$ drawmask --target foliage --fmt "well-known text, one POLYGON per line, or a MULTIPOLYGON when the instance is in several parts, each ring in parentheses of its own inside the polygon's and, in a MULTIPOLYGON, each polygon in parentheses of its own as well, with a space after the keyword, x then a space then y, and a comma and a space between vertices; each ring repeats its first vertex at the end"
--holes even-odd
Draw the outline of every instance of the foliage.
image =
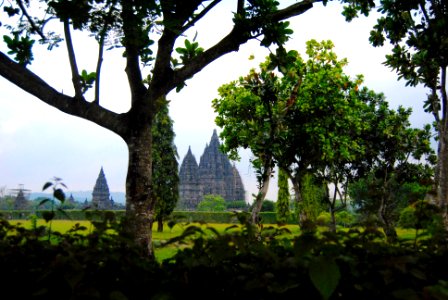
POLYGON ((293 184, 297 203, 301 201, 300 181, 306 172, 321 172, 323 180, 339 185, 339 174, 342 167, 362 152, 360 137, 365 123, 361 121, 363 104, 357 93, 362 82, 361 75, 353 80, 343 72, 343 68, 348 62, 344 59, 340 61, 332 50, 334 46, 331 41, 318 42, 310 39, 307 43, 306 54, 310 57, 306 61, 295 51, 280 49, 277 54, 287 58, 281 65, 276 55, 271 55, 261 64, 259 71, 251 70, 249 74, 219 88, 220 98, 214 99, 213 106, 218 115, 216 119, 217 125, 223 128, 221 135, 224 150, 235 156, 239 147, 250 148, 255 157, 252 162, 257 173, 260 192, 268 185, 274 163, 286 171, 293 184), (277 66, 282 74, 273 71, 277 66))
POLYGON ((433 222, 436 222, 436 217, 440 212, 440 208, 435 205, 423 200, 420 200, 412 203, 401 211, 400 216, 398 222, 399 226, 404 228, 427 229, 431 226, 433 222))
POLYGON ((264 199, 260 212, 275 212, 276 210, 276 202, 275 202, 271 200, 266 199, 265 201, 264 199))
MULTIPOLYGON (((343 210, 344 211, 339 211, 337 212, 335 217, 336 221, 336 225, 338 225, 344 227, 351 227, 356 224, 356 220, 357 220, 355 215, 347 211, 343 210)), ((328 212, 322 212, 317 216, 316 221, 315 221, 317 225, 329 227, 330 226, 332 222, 332 218, 330 213, 328 212)))
MULTIPOLYGON (((423 104, 424 110, 434 116, 434 126, 437 133, 438 147, 438 164, 436 169, 434 190, 438 195, 439 206, 445 209, 444 214, 447 219, 448 187, 448 150, 447 145, 448 129, 447 125, 448 107, 447 89, 446 82, 448 59, 446 54, 448 50, 448 33, 446 29, 448 25, 448 9, 446 1, 412 1, 402 0, 396 1, 382 0, 378 9, 381 15, 370 34, 370 41, 373 46, 383 46, 386 41, 390 42, 393 47, 391 53, 386 56, 385 65, 397 72, 399 79, 404 79, 407 85, 413 86, 422 85, 430 90, 423 104)), ((356 8, 354 13, 349 19, 356 16, 356 8)))
POLYGON ((290 198, 289 185, 288 180, 288 176, 283 170, 279 169, 278 176, 278 191, 276 205, 277 219, 279 223, 286 223, 289 218, 290 210, 289 212, 290 198))
POLYGON ((45 235, 45 227, 28 229, 0 220, 0 268, 9 272, 2 272, 3 294, 13 294, 22 299, 38 298, 47 299, 88 299, 99 298, 140 299, 143 294, 152 299, 169 299, 192 298, 199 295, 219 295, 219 299, 292 299, 297 298, 320 299, 379 299, 445 299, 448 295, 446 273, 448 266, 448 244, 435 241, 436 236, 431 236, 417 245, 392 245, 385 242, 383 233, 373 228, 353 229, 336 233, 328 232, 303 231, 297 236, 285 238, 284 234, 291 234, 287 228, 268 226, 255 226, 248 222, 248 214, 234 214, 242 226, 230 226, 221 232, 207 225, 187 225, 182 234, 166 242, 162 246, 176 245, 179 249, 174 256, 159 263, 150 259, 140 245, 136 244, 124 229, 127 220, 119 223, 107 214, 102 220, 95 222, 92 233, 86 233, 86 228, 78 224, 66 233, 54 232, 51 242, 41 238, 45 235))
POLYGON ((227 210, 239 210, 246 211, 249 209, 250 205, 244 200, 236 200, 234 201, 226 201, 226 206, 227 210))
POLYGON ((405 174, 398 171, 395 176, 390 175, 386 188, 384 188, 384 181, 380 178, 375 177, 376 173, 370 172, 367 177, 358 179, 349 186, 349 192, 353 207, 357 213, 361 214, 363 219, 367 219, 378 214, 381 204, 382 196, 387 199, 382 215, 391 224, 399 224, 404 225, 403 222, 407 223, 404 219, 400 221, 398 220, 406 217, 409 210, 405 208, 419 199, 423 199, 430 188, 423 180, 421 184, 417 182, 409 181, 413 178, 419 178, 421 174, 413 174, 417 177, 412 177, 411 173, 405 174))
POLYGON ((317 221, 318 217, 325 209, 324 199, 325 195, 325 187, 322 186, 315 183, 315 177, 310 174, 304 174, 301 184, 301 193, 302 201, 297 204, 297 212, 306 216, 309 221, 313 222, 317 221))
POLYGON ((256 174, 258 192, 254 197, 252 208, 252 222, 256 222, 258 213, 261 211, 273 172, 274 164, 273 153, 279 146, 276 141, 279 132, 278 112, 281 108, 277 103, 278 86, 276 77, 265 68, 259 74, 252 69, 248 75, 230 83, 222 85, 218 90, 220 98, 214 99, 212 105, 217 115, 215 121, 217 125, 223 129, 220 136, 223 141, 222 148, 233 159, 239 159, 238 151, 240 147, 250 149, 254 156, 251 162, 256 174))
POLYGON ((381 232, 368 228, 362 232, 354 229, 336 234, 326 232, 319 238, 314 232, 304 233, 291 241, 274 238, 279 232, 270 228, 247 227, 240 231, 230 231, 226 234, 219 233, 209 228, 191 227, 185 233, 184 238, 195 236, 192 247, 182 249, 171 259, 164 262, 163 266, 169 268, 176 275, 176 284, 172 291, 176 294, 170 294, 173 298, 184 296, 190 291, 192 297, 197 289, 206 294, 213 294, 219 291, 219 295, 225 298, 290 299, 299 297, 333 299, 340 297, 350 299, 392 299, 401 295, 417 298, 432 297, 437 294, 426 294, 433 285, 446 294, 443 281, 446 264, 442 255, 434 248, 429 247, 424 251, 410 247, 391 246, 385 243, 381 232), (211 239, 204 237, 210 233, 216 237, 211 239), (181 290, 184 286, 188 284, 188 289, 181 290), (215 279, 204 281, 207 277, 215 279))
POLYGON ((226 210, 226 202, 222 196, 218 195, 204 195, 203 200, 199 203, 197 207, 197 211, 221 212, 226 210))

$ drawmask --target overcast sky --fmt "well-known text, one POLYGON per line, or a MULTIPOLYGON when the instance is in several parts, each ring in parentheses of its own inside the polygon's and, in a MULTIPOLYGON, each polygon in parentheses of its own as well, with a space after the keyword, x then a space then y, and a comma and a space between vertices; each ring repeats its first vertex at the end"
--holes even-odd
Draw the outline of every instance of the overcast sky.
MULTIPOLYGON (((5 186, 9 189, 17 188, 20 183, 34 192, 39 192, 45 182, 56 176, 62 178, 70 191, 92 190, 101 167, 103 167, 111 191, 124 191, 127 166, 127 150, 125 142, 118 136, 90 122, 64 114, 32 97, 4 79, 0 77, 0 187, 5 186)), ((373 14, 368 18, 362 17, 347 24, 340 14, 341 8, 338 3, 330 3, 326 8, 319 4, 304 14, 290 20, 294 33, 287 45, 287 49, 296 49, 305 57, 305 42, 310 39, 334 41, 335 51, 340 59, 347 58, 349 62, 346 72, 351 75, 364 74, 366 86, 378 92, 383 92, 393 108, 402 105, 413 109, 411 120, 414 128, 433 121, 431 116, 423 112, 422 105, 427 93, 423 88, 405 87, 405 83, 397 80, 397 75, 383 65, 384 57, 391 47, 373 48, 367 40, 377 15, 373 14)), ((218 96, 217 87, 248 73, 251 68, 257 68, 259 63, 268 55, 268 50, 260 48, 258 41, 253 41, 241 47, 239 51, 225 56, 206 67, 203 71, 187 82, 187 86, 179 93, 171 92, 167 98, 171 100, 170 115, 174 121, 175 141, 181 162, 190 146, 198 162, 206 144, 210 139, 214 128, 221 132, 214 122, 215 116, 210 102, 218 96), (252 55, 256 56, 254 60, 247 59, 252 55)), ((117 112, 126 112, 129 108, 129 92, 124 71, 124 61, 121 56, 121 50, 107 52, 103 66, 101 98, 101 105, 117 112)), ((68 62, 63 46, 51 52, 38 48, 35 59, 30 68, 55 88, 72 96, 71 79, 68 62)), ((235 1, 226 1, 202 21, 198 30, 197 40, 202 47, 208 48, 229 32, 231 25, 231 10, 235 1)), ((94 72, 96 60, 95 44, 75 35, 75 48, 79 61, 79 68, 94 72)), ((250 151, 241 151, 242 160, 236 163, 247 192, 246 199, 251 200, 251 194, 256 192, 255 176, 249 164, 250 151)), ((276 200, 276 180, 273 179, 267 198, 276 200)), ((5 46, 1 44, 0 49, 4 50, 5 46)))

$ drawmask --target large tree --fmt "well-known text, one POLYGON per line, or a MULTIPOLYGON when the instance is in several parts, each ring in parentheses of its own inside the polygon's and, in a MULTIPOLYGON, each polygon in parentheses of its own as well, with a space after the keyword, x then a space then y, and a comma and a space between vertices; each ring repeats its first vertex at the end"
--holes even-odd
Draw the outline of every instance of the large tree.
POLYGON ((287 41, 292 32, 284 20, 304 13, 321 0, 303 0, 282 8, 278 8, 279 2, 272 0, 234 1, 233 25, 228 34, 208 49, 203 49, 187 38, 189 34, 194 34, 197 24, 222 1, 218 0, 200 0, 182 1, 162 0, 156 1, 84 0, 74 1, 68 0, 36 1, 18 0, 2 2, 2 26, 10 33, 3 37, 9 52, 0 54, 0 75, 45 103, 63 112, 95 123, 119 135, 128 145, 129 158, 126 182, 126 212, 129 222, 129 230, 149 255, 153 255, 151 226, 153 222, 156 202, 152 192, 152 126, 154 117, 160 109, 167 94, 174 89, 181 89, 186 81, 212 62, 225 54, 238 50, 241 45, 252 39, 259 39, 262 46, 280 45, 287 41), (106 100, 100 97, 101 70, 106 42, 111 43, 110 37, 116 37, 111 46, 122 47, 126 65, 125 72, 129 83, 131 108, 126 113, 116 113, 105 108, 101 104, 106 100), (29 68, 34 58, 35 39, 50 49, 58 43, 65 42, 71 74, 60 74, 72 77, 73 91, 60 91, 29 68), (83 32, 86 38, 95 39, 98 45, 97 65, 90 66, 90 71, 80 70, 72 36, 74 31, 83 32), (86 90, 93 88, 92 96, 87 98, 86 90))
MULTIPOLYGON (((371 32, 370 41, 373 46, 383 46, 385 41, 390 42, 393 46, 392 52, 386 56, 385 64, 398 73, 400 79, 404 79, 407 85, 415 86, 422 85, 428 88, 429 92, 424 104, 425 111, 431 113, 434 117, 436 130, 438 138, 438 162, 435 175, 436 183, 437 200, 445 216, 445 221, 448 226, 447 206, 448 202, 448 107, 447 86, 448 46, 448 2, 444 0, 380 0, 378 11, 382 14, 371 32)), ((356 4, 346 15, 350 20, 358 13, 356 4)))
MULTIPOLYGON (((301 184, 305 175, 309 173, 314 174, 325 187, 332 183, 336 188, 333 195, 328 192, 327 203, 333 217, 336 210, 336 199, 339 186, 343 179, 341 172, 343 166, 349 164, 362 154, 362 130, 369 125, 363 122, 361 113, 365 105, 359 97, 360 86, 362 82, 362 75, 352 79, 343 70, 348 63, 346 59, 338 59, 333 49, 335 45, 330 41, 319 42, 312 40, 307 42, 307 61, 292 51, 286 56, 291 60, 283 67, 281 83, 282 98, 286 98, 288 110, 283 118, 282 137, 283 143, 274 156, 279 165, 288 172, 294 189, 296 203, 302 202, 301 184)), ((302 223, 308 219, 306 211, 302 211, 299 218, 302 223)))
MULTIPOLYGON (((343 68, 347 63, 346 59, 338 60, 333 50, 332 41, 319 42, 312 40, 307 43, 308 60, 304 60, 296 51, 279 50, 283 55, 271 55, 260 67, 259 71, 252 70, 247 76, 219 88, 220 98, 214 100, 213 105, 218 115, 215 122, 223 129, 221 136, 224 142, 224 150, 236 153, 238 147, 250 148, 255 157, 254 166, 263 182, 260 187, 266 188, 275 162, 287 173, 293 185, 296 203, 302 202, 300 187, 303 176, 309 172, 330 171, 325 178, 326 183, 339 183, 335 167, 352 160, 361 153, 360 142, 362 127, 366 125, 362 121, 360 112, 364 104, 358 97, 359 85, 362 81, 360 77, 353 80, 343 72, 343 68), (273 72, 276 67, 282 72, 273 72)), ((254 201, 261 207, 264 191, 260 189, 259 197, 254 201)), ((308 216, 302 212, 299 221, 304 222, 308 216)), ((328 202, 334 213, 334 199, 328 202)), ((252 212, 255 217, 257 204, 252 212)))

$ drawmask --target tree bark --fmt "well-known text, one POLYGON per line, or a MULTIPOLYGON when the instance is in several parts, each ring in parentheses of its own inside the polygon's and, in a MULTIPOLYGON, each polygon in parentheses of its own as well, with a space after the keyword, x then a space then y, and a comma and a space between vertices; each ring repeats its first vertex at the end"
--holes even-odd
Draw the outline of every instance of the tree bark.
POLYGON ((259 214, 261 210, 262 206, 262 204, 265 198, 268 191, 272 169, 269 162, 265 168, 264 170, 263 179, 259 190, 256 197, 255 202, 252 209, 251 216, 251 223, 253 224, 257 224, 259 220, 259 214))
POLYGON ((378 210, 378 217, 381 223, 388 242, 393 243, 397 241, 398 236, 396 232, 395 227, 391 224, 386 216, 387 205, 387 201, 383 195, 381 198, 380 206, 378 210))
POLYGON ((152 140, 151 125, 146 126, 142 126, 140 130, 136 130, 129 139, 126 140, 129 152, 129 159, 127 176, 126 181, 126 216, 129 223, 128 228, 135 241, 141 246, 146 255, 154 256, 152 240, 152 227, 154 220, 155 199, 152 194, 152 158, 151 154, 152 150, 152 140))
POLYGON ((330 199, 330 193, 329 188, 327 183, 326 186, 326 193, 327 193, 326 197, 329 202, 331 219, 330 228, 331 231, 335 233, 336 233, 336 220, 335 215, 336 211, 335 206, 336 206, 337 188, 337 181, 335 184, 335 190, 332 199, 330 199))
POLYGON ((158 218, 157 221, 157 232, 163 232, 164 229, 163 218, 158 218))
MULTIPOLYGON (((294 200, 298 209, 303 200, 300 183, 301 179, 301 177, 299 176, 293 176, 289 173, 289 177, 292 183, 293 188, 294 192, 294 200)), ((298 214, 298 225, 302 227, 306 225, 310 219, 307 213, 306 209, 299 209, 298 214)))
POLYGON ((438 178, 438 193, 437 197, 438 199, 438 205, 441 209, 445 225, 448 225, 447 207, 448 199, 448 156, 447 137, 447 133, 444 127, 440 132, 438 160, 437 170, 439 175, 438 178))

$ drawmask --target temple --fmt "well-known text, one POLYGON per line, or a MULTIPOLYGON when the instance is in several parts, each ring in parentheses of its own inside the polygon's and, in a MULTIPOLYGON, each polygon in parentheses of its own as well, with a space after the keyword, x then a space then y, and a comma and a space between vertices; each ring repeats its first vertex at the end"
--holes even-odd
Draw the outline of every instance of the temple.
POLYGON ((111 209, 113 208, 113 201, 111 197, 110 198, 110 194, 106 178, 102 166, 98 177, 95 184, 92 195, 92 205, 94 209, 102 210, 111 209))
POLYGON ((190 148, 182 162, 179 173, 180 184, 179 188, 180 194, 178 207, 181 209, 194 210, 202 199, 204 195, 212 194, 221 196, 227 201, 245 200, 245 190, 239 173, 235 166, 231 164, 227 156, 220 151, 220 142, 216 130, 214 130, 209 144, 206 146, 198 164, 190 148))

